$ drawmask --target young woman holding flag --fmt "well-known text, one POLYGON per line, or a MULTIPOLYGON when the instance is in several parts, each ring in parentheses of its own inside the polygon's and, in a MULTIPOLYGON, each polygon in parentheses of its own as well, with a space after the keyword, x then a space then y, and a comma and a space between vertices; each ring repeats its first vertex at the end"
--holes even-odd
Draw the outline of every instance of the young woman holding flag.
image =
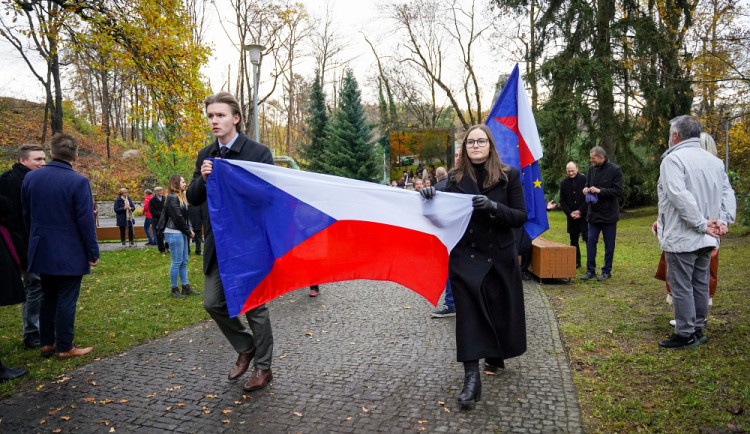
MULTIPOLYGON (((464 363, 465 375, 464 385, 457 401, 462 408, 471 408, 481 399, 481 384, 478 359, 485 359, 485 371, 496 372, 504 367, 504 360, 524 353, 526 349, 526 333, 522 281, 512 228, 522 227, 527 218, 519 170, 501 163, 491 131, 484 125, 474 125, 468 129, 463 141, 456 167, 450 172, 446 192, 473 194, 473 213, 469 224, 462 238, 450 254, 449 277, 454 296, 456 315, 457 360, 464 363)), ((434 186, 421 190, 422 197, 430 199, 435 195, 434 186)))

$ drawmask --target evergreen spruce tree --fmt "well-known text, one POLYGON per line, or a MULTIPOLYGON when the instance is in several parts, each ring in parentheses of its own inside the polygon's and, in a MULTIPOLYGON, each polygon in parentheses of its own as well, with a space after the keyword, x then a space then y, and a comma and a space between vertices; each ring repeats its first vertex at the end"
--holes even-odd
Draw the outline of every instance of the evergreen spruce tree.
POLYGON ((306 160, 305 168, 309 171, 323 173, 326 171, 323 163, 326 144, 328 139, 327 134, 326 127, 328 123, 328 116, 326 110, 325 97, 320 80, 320 71, 316 70, 315 75, 315 79, 311 87, 310 96, 310 104, 308 110, 307 128, 306 133, 309 141, 307 145, 303 147, 303 156, 306 160))
POLYGON ((324 172, 332 174, 367 181, 375 181, 378 177, 378 162, 374 148, 369 142, 371 135, 370 128, 366 121, 366 115, 361 102, 361 96, 357 82, 351 70, 347 70, 344 78, 339 100, 339 108, 333 115, 327 127, 328 139, 325 151, 324 166, 324 172))

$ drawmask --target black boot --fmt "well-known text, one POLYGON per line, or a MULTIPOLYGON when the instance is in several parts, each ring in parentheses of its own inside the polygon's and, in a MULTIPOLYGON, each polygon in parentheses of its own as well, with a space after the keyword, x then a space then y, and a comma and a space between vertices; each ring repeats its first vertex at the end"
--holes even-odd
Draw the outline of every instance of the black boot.
POLYGON ((171 290, 171 296, 184 299, 185 297, 184 295, 180 293, 180 289, 177 287, 172 287, 171 290))
POLYGON ((200 295, 200 292, 195 291, 191 288, 189 284, 184 284, 186 285, 182 285, 182 294, 185 295, 200 295))
POLYGON ((481 399, 481 380, 477 361, 475 361, 470 365, 465 367, 465 380, 463 389, 457 399, 461 409, 467 410, 473 408, 476 403, 481 399))
POLYGON ((8 367, 4 367, 0 361, 0 382, 5 382, 28 374, 27 370, 23 368, 14 367, 10 368, 8 367))

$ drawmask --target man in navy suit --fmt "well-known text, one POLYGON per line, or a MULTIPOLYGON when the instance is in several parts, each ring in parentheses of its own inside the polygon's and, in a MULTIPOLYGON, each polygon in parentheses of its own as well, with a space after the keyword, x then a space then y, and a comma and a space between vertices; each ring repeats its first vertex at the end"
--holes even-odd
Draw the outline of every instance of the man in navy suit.
POLYGON ((93 347, 77 348, 73 342, 76 307, 83 275, 90 273, 90 267, 98 264, 99 254, 91 189, 88 179, 74 171, 71 163, 77 159, 79 142, 72 136, 62 133, 52 137, 50 154, 53 160, 42 168, 27 174, 22 185, 21 197, 26 224, 30 229, 28 252, 28 271, 40 274, 43 297, 40 319, 40 340, 42 357, 48 357, 56 352, 58 360, 85 355, 92 351, 93 347))

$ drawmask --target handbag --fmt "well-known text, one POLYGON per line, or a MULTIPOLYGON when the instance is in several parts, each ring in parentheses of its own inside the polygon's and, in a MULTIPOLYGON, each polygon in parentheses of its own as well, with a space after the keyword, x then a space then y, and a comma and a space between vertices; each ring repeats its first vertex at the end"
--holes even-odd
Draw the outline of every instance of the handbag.
POLYGON ((156 229, 159 233, 163 233, 166 226, 167 219, 166 214, 167 214, 165 209, 161 214, 159 219, 156 225, 156 229))

